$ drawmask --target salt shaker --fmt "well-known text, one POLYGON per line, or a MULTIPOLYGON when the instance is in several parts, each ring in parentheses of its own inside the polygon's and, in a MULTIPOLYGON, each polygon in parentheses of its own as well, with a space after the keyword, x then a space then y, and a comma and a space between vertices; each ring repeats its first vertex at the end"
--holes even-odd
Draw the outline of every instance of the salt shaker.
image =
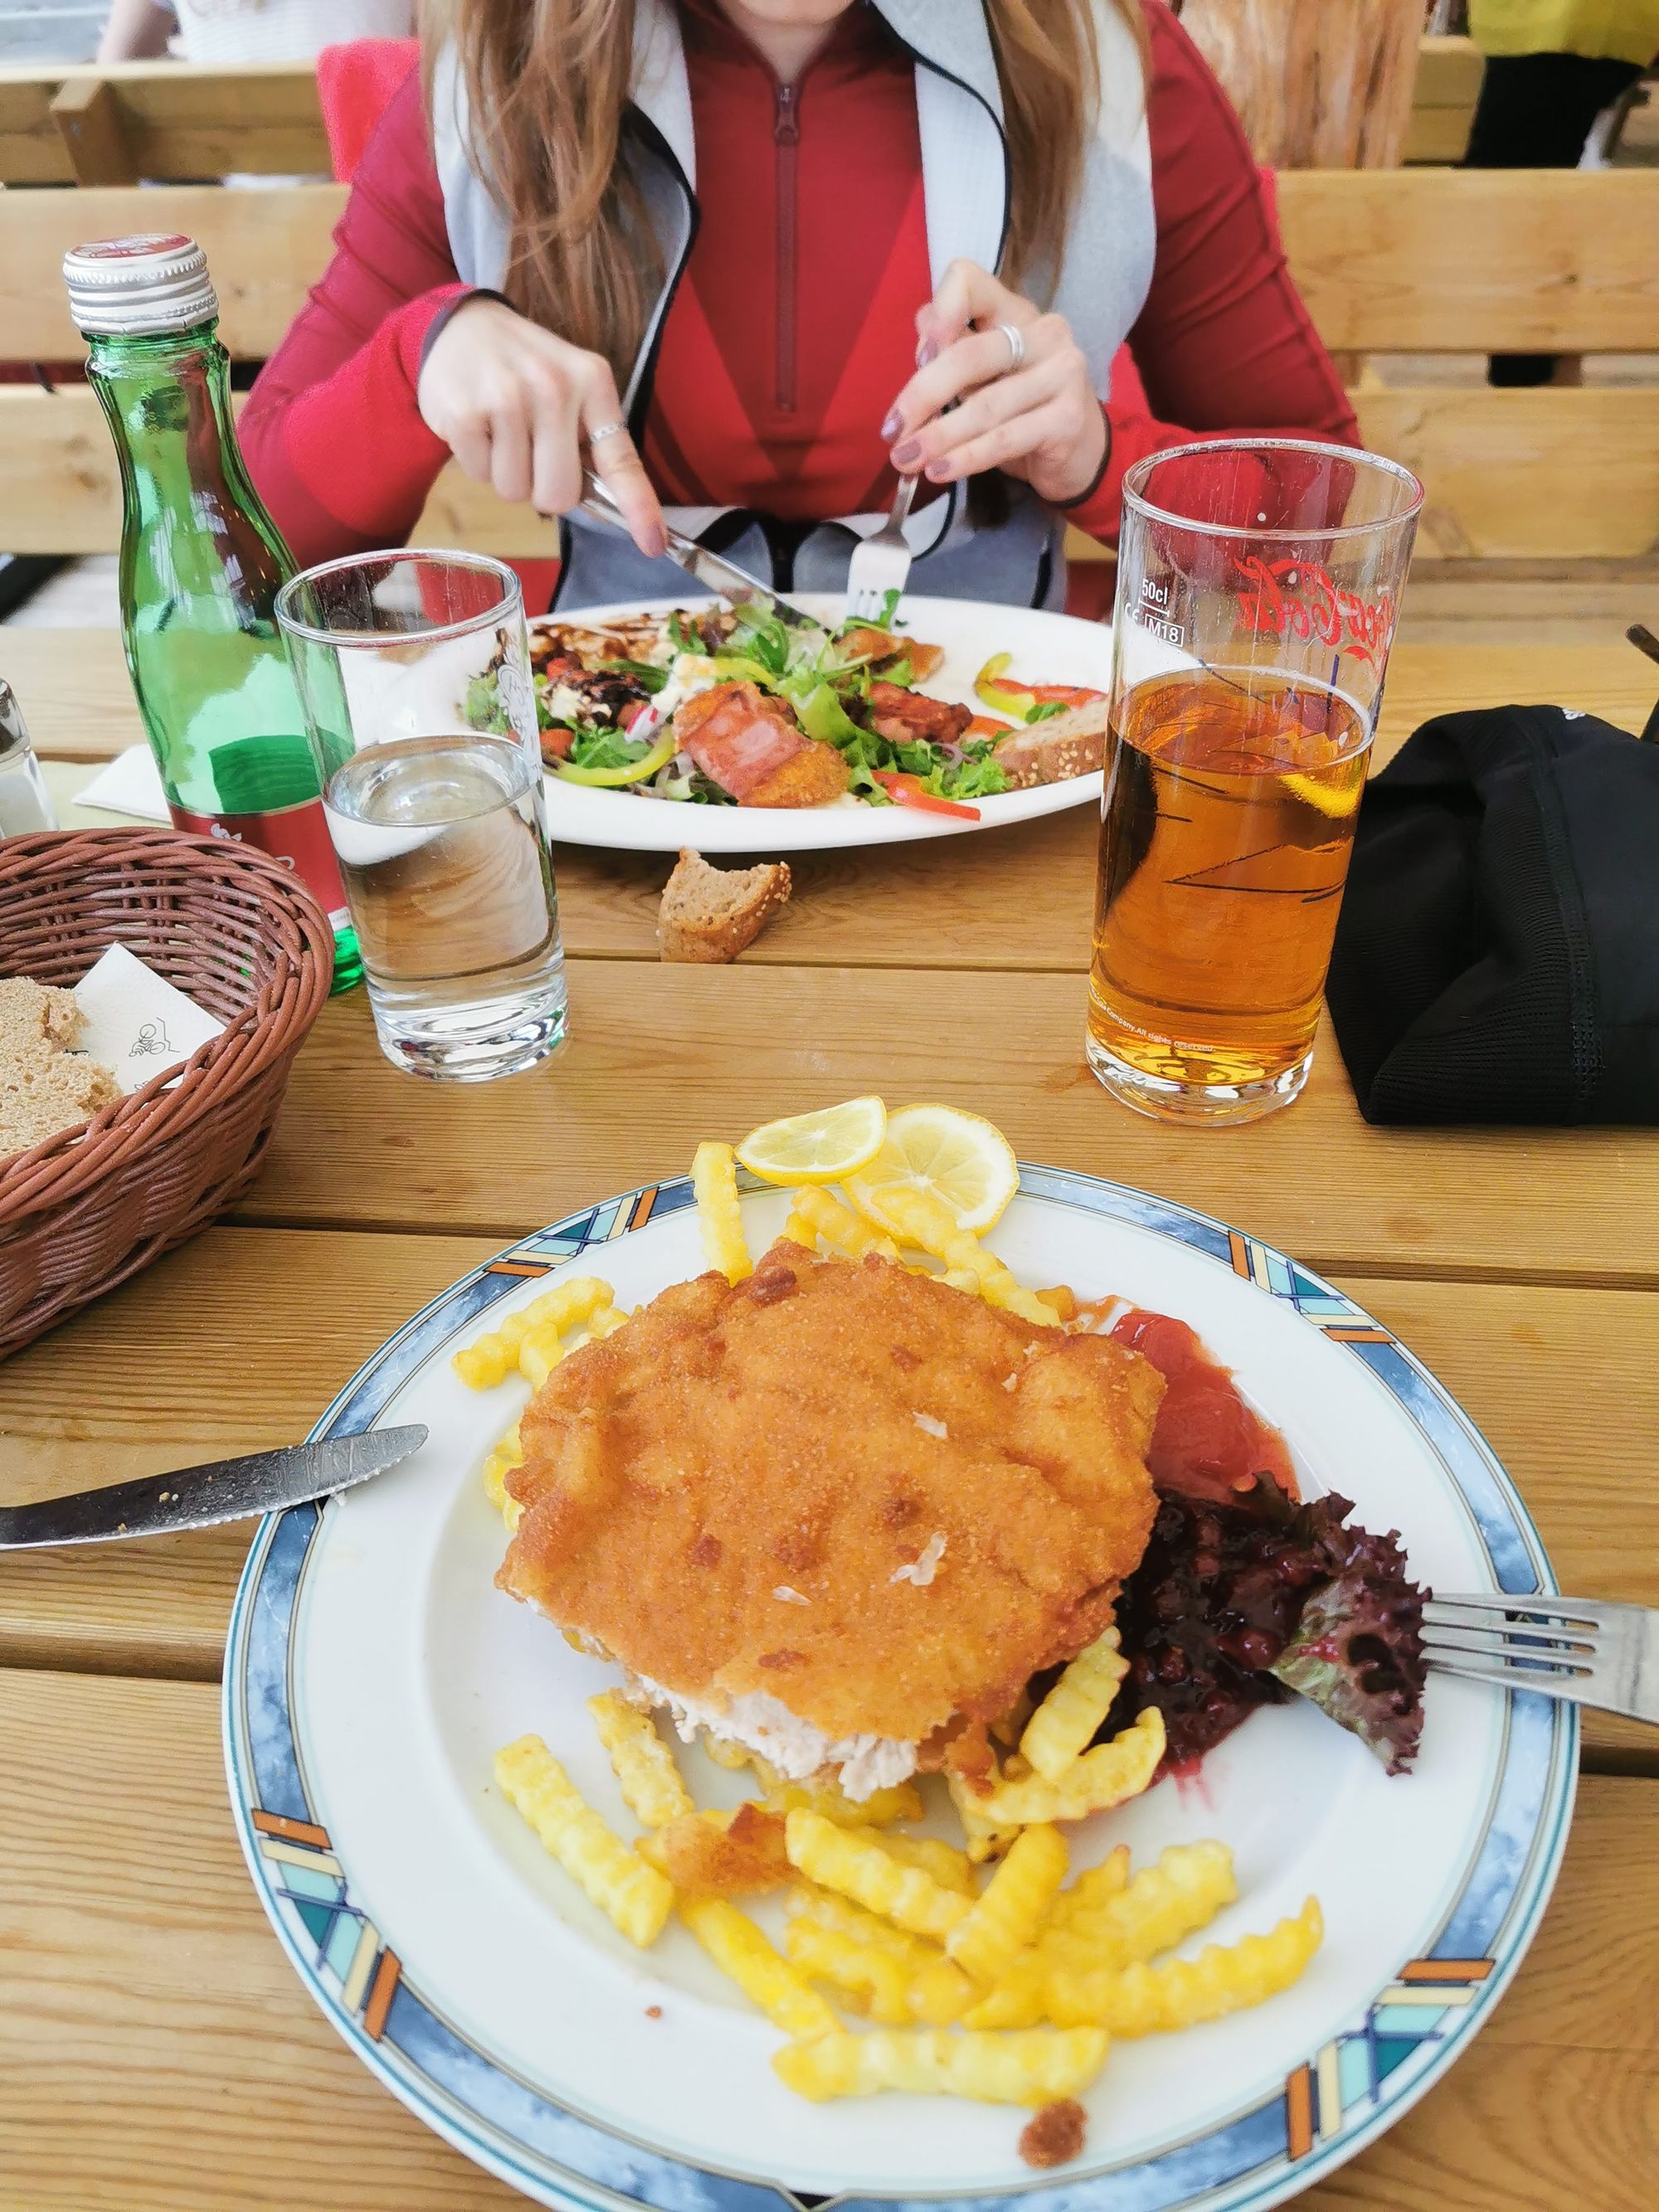
POLYGON ((55 830, 59 825, 14 692, 0 678, 0 838, 41 830, 55 830))

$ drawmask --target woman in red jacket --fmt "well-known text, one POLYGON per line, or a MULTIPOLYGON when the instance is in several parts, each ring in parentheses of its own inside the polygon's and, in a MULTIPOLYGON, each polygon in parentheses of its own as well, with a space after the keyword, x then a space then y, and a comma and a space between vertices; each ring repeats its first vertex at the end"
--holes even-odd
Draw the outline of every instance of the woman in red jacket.
POLYGON ((837 589, 857 538, 880 526, 901 471, 925 477, 910 527, 916 590, 1053 606, 1064 597, 1063 526, 1113 532, 1123 470, 1140 455, 1196 434, 1268 430, 1358 442, 1352 414, 1290 281, 1255 166, 1224 95, 1161 0, 542 0, 535 7, 451 0, 451 33, 391 106, 358 170, 330 268, 250 398, 241 432, 256 480, 302 561, 403 539, 447 458, 506 497, 562 517, 562 606, 672 592, 680 572, 659 558, 664 514, 784 589, 837 589), (584 457, 601 473, 627 518, 628 536, 574 514, 584 457), (1112 362, 1127 342, 1151 402, 1109 398, 1112 362))

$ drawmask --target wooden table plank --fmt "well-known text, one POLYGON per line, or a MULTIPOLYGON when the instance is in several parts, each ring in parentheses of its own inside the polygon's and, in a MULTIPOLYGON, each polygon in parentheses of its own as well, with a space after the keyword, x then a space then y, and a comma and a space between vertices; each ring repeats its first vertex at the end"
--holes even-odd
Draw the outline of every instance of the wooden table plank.
POLYGON ((253 1222, 514 1235, 637 1183, 685 1172, 697 1138, 738 1138, 761 1121, 872 1090, 892 1102, 945 1099, 991 1116, 1025 1160, 1080 1170, 1169 1196, 1250 1231, 1324 1271, 1639 1285, 1659 1282, 1659 1252, 1650 1231, 1659 1202, 1659 1133, 1632 1130, 1377 1130, 1364 1126, 1329 1036, 1320 1048, 1307 1094, 1292 1109, 1239 1131, 1194 1131, 1154 1123, 1105 1097, 1083 1063, 1084 985, 1075 975, 659 965, 580 961, 571 964, 572 1042, 528 1074, 483 1087, 421 1084, 379 1054, 362 993, 330 1002, 299 1056, 267 1167, 240 1210, 253 1222))
MULTIPOLYGON (((1014 829, 882 849, 795 855, 792 905, 745 957, 745 964, 863 966, 1082 972, 1088 965, 1095 867, 1096 811, 1087 805, 1014 829)), ((1520 698, 1553 698, 1600 713, 1620 726, 1639 729, 1653 702, 1650 668, 1632 649, 1402 647, 1395 653, 1376 755, 1382 762, 1430 714, 1520 698)), ((0 666, 9 672, 42 756, 56 762, 102 758, 142 737, 113 632, 7 629, 0 633, 0 666)), ((561 845, 555 851, 562 925, 568 951, 581 957, 657 960, 656 912, 672 856, 602 853, 561 845)), ((83 781, 53 772, 54 794, 65 802, 83 781)), ((117 822, 120 817, 86 813, 73 819, 117 822)))
MULTIPOLYGON (((379 2087, 340 2043, 294 1978, 252 1893, 224 1803, 216 1699, 210 1686, 16 1672, 0 1675, 0 1791, 6 1838, 0 1873, 0 2193, 28 2212, 81 2212, 98 2203, 128 2212, 222 2212, 226 2204, 303 2207, 339 2212, 494 2212, 523 2201, 465 2164, 379 2087)), ((1659 1784, 1598 1778, 1585 1783, 1564 1874, 1531 1956, 1470 2056, 1390 2136, 1304 2202, 1316 2212, 1447 2212, 1638 2211, 1659 2188, 1652 2120, 1659 2084, 1659 2033, 1650 1994, 1659 1977, 1659 1784)))
MULTIPOLYGON (((216 1229, 0 1368, 0 1498, 9 1503, 299 1439, 360 1362, 417 1306, 491 1249, 476 1239, 216 1229)), ((1537 1517, 1559 1577, 1568 1589, 1659 1605, 1659 1507, 1642 1440, 1659 1434, 1659 1298, 1649 1294, 1370 1280, 1346 1285, 1402 1337, 1480 1423, 1537 1517)), ((0 1663, 217 1679, 232 1595, 247 1547, 246 1527, 99 1548, 0 1557, 0 1663)), ((1659 1741, 1621 1723, 1591 1720, 1590 1757, 1659 1768, 1659 1741)), ((492 1420, 481 1405, 481 1439, 492 1420)))
MULTIPOLYGON (((0 1367, 0 1499, 11 1504, 300 1441, 362 1360, 430 1297, 495 1249, 495 1243, 463 1238, 299 1235, 214 1230, 0 1367)), ((217 1680, 233 1592, 250 1539, 246 1522, 140 1541, 0 1557, 0 1661, 217 1680)))

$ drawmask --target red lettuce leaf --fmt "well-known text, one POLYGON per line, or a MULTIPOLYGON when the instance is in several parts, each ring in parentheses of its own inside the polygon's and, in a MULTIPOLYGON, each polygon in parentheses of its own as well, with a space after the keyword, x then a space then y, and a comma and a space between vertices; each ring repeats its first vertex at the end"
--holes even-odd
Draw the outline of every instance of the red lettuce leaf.
POLYGON ((1115 1733, 1150 1704, 1161 1709, 1168 1734, 1167 1766, 1188 1768, 1259 1706, 1303 1693, 1369 1744, 1393 1773, 1410 1765, 1422 1726, 1421 1592, 1413 1586, 1399 1539, 1347 1525, 1351 1503, 1335 1494, 1299 1503, 1266 1474, 1228 1502, 1164 1488, 1146 1554, 1120 1594, 1118 1621, 1129 1669, 1103 1733, 1115 1733))
POLYGON ((1273 1675, 1358 1736, 1382 1760, 1390 1775, 1406 1771, 1416 1753, 1421 1730, 1425 1664, 1421 1645, 1422 1593, 1376 1555, 1399 1549, 1388 1540, 1367 1537, 1355 1547, 1355 1560, 1338 1577, 1307 1594, 1295 1632, 1270 1668, 1273 1675))

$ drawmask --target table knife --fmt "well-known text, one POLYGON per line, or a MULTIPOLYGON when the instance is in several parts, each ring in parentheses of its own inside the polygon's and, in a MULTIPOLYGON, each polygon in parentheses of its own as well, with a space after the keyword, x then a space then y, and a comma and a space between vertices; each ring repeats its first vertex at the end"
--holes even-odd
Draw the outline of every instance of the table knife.
MULTIPOLYGON (((775 615, 789 627, 824 633, 827 626, 822 619, 771 589, 732 562, 665 525, 666 555, 694 579, 734 605, 751 605, 775 615)), ((584 471, 583 509, 598 520, 616 526, 625 527, 618 507, 599 477, 589 468, 584 471)))
POLYGON ((417 1424, 328 1438, 0 1510, 0 1550, 48 1547, 152 1535, 204 1527, 282 1510, 349 1488, 396 1464, 428 1441, 428 1429, 417 1424))

